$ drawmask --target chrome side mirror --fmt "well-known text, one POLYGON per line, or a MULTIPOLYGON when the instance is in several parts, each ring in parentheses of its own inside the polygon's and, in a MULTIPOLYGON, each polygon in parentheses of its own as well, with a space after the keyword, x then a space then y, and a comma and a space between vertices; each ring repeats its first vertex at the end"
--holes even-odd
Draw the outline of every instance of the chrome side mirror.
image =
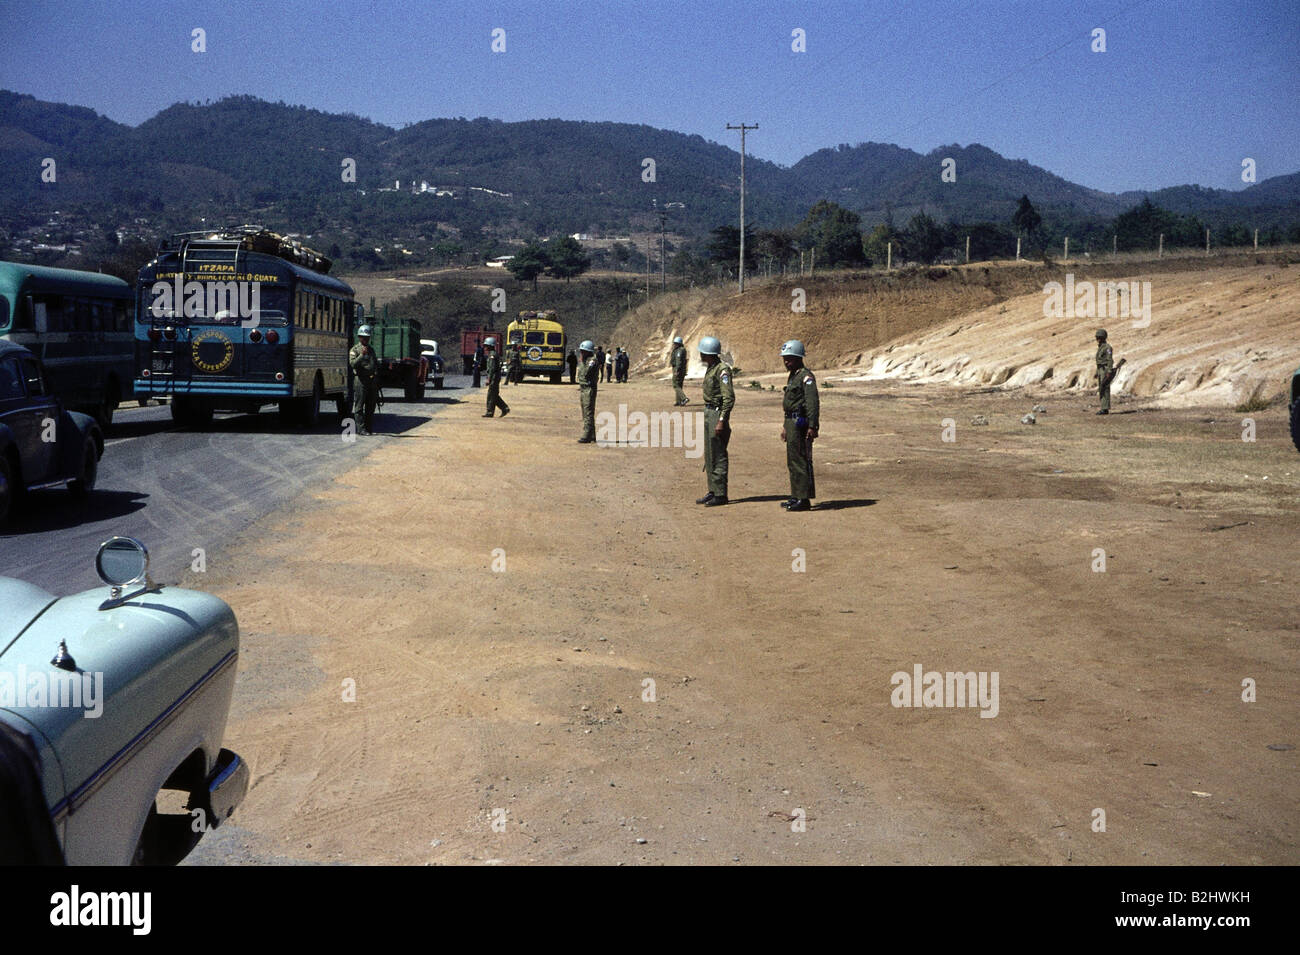
POLYGON ((101 580, 110 586, 110 598, 99 606, 100 610, 111 609, 140 594, 158 589, 148 577, 149 556, 144 544, 133 538, 116 536, 100 545, 96 559, 96 571, 101 580), (133 593, 123 596, 123 588, 134 584, 142 584, 140 588, 133 593))

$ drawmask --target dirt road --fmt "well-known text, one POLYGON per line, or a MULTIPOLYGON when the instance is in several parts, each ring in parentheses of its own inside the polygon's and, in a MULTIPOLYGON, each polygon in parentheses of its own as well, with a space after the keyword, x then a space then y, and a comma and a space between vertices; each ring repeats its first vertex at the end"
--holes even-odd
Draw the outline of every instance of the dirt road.
MULTIPOLYGON (((1286 437, 1281 407, 1257 413, 1257 441, 1243 442, 1241 415, 1185 409, 1095 416, 1079 397, 925 390, 884 382, 823 388, 823 438, 816 443, 818 508, 790 516, 776 505, 788 494, 777 392, 738 388, 729 507, 703 509, 701 463, 681 449, 579 446, 576 390, 539 384, 505 389, 509 418, 483 420, 480 392, 402 437, 382 437, 363 465, 263 522, 210 563, 203 585, 235 606, 245 638, 227 744, 251 761, 253 786, 235 821, 244 857, 373 863, 1298 863, 1296 546, 1300 538, 1300 459, 1286 437), (983 706, 893 706, 916 668, 998 676, 983 706), (1032 427, 1018 420, 1038 400, 1049 408, 1032 427), (1243 702, 1243 681, 1254 681, 1256 702, 1243 702)), ((601 409, 661 410, 672 404, 666 382, 603 386, 601 409)))

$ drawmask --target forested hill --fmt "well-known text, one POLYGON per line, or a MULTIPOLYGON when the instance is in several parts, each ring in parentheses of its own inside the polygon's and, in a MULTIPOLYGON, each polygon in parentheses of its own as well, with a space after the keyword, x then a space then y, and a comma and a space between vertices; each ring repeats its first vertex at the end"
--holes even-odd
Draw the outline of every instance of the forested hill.
MULTIPOLYGON (((697 237, 736 217, 739 163, 736 149, 703 138, 639 125, 547 119, 509 123, 485 119, 433 119, 396 130, 351 114, 334 114, 239 95, 207 104, 175 104, 135 128, 114 122, 82 107, 42 102, 30 96, 0 91, 0 212, 6 219, 79 203, 112 215, 142 214, 183 224, 210 215, 306 231, 326 230, 369 241, 396 225, 427 224, 427 230, 515 239, 575 232, 622 234, 659 225, 654 206, 667 209, 670 230, 697 237), (355 161, 355 181, 349 181, 349 160, 355 161), (411 194, 423 182, 429 191, 411 194)), ((921 208, 937 219, 1007 221, 1023 193, 1046 215, 1076 220, 1111 217, 1138 202, 1143 193, 1109 194, 1077 185, 1021 160, 1009 160, 980 145, 941 147, 925 155, 895 146, 870 143, 815 151, 789 169, 752 157, 747 158, 749 220, 764 228, 792 226, 822 197, 861 214, 866 226, 890 213, 903 219, 921 208), (941 163, 953 159, 956 182, 941 181, 941 163)), ((1263 221, 1294 222, 1300 205, 1300 174, 1273 178, 1235 193, 1181 185, 1151 195, 1176 211, 1199 214, 1208 221, 1246 208, 1263 221)))

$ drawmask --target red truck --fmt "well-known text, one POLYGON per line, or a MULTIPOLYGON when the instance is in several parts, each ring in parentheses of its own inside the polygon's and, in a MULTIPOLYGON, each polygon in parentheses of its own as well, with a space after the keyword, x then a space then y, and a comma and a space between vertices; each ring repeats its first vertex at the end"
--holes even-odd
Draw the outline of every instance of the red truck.
POLYGON ((473 373, 473 363, 477 348, 489 337, 495 337, 497 346, 496 350, 499 357, 503 352, 505 331, 488 328, 462 329, 462 349, 463 373, 469 375, 473 373))

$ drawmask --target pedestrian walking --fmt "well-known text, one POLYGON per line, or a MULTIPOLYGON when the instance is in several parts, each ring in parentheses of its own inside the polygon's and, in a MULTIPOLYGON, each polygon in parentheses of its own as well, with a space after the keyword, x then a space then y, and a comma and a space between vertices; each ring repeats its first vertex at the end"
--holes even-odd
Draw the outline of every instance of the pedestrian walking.
POLYGON ((596 347, 590 340, 584 340, 579 347, 581 355, 581 368, 578 374, 580 390, 580 405, 583 418, 583 434, 577 443, 595 443, 595 403, 601 367, 597 362, 596 347))
POLYGON ((615 353, 607 348, 605 353, 606 373, 606 382, 612 382, 615 380, 615 353))
POLYGON ((687 368, 688 356, 681 336, 677 336, 672 339, 674 347, 671 354, 670 361, 672 372, 672 380, 675 392, 675 406, 682 406, 689 403, 689 398, 685 393, 683 387, 687 368))
POLYGON ((476 388, 481 387, 481 373, 484 366, 484 351, 481 341, 476 347, 473 359, 473 376, 472 387, 476 388))
POLYGON ((500 390, 502 374, 502 363, 496 353, 496 338, 487 338, 484 343, 486 350, 487 398, 485 417, 492 418, 497 408, 501 409, 503 419, 510 412, 510 408, 500 397, 500 390))
POLYGON ((705 469, 709 492, 695 503, 709 506, 727 505, 729 461, 727 448, 731 434, 729 420, 735 401, 732 369, 721 360, 720 342, 716 337, 706 336, 700 340, 699 353, 706 368, 703 384, 705 435, 705 469))
POLYGON ((789 340, 782 346, 781 355, 789 374, 784 390, 783 405, 784 419, 780 438, 786 443, 791 497, 781 505, 790 512, 810 510, 815 491, 812 455, 812 445, 819 432, 819 399, 815 376, 804 364, 805 347, 800 340, 789 340))
POLYGON ((595 352, 595 356, 597 364, 599 378, 602 382, 604 380, 605 358, 604 350, 603 346, 598 346, 595 352))
POLYGON ((576 371, 578 363, 578 359, 576 354, 572 349, 568 354, 567 361, 570 383, 576 383, 576 371))
POLYGON ((370 436, 373 432, 373 416, 378 395, 378 385, 377 376, 379 368, 377 356, 370 345, 371 329, 370 325, 362 325, 357 332, 358 341, 349 352, 349 364, 354 374, 353 419, 357 434, 370 436))

